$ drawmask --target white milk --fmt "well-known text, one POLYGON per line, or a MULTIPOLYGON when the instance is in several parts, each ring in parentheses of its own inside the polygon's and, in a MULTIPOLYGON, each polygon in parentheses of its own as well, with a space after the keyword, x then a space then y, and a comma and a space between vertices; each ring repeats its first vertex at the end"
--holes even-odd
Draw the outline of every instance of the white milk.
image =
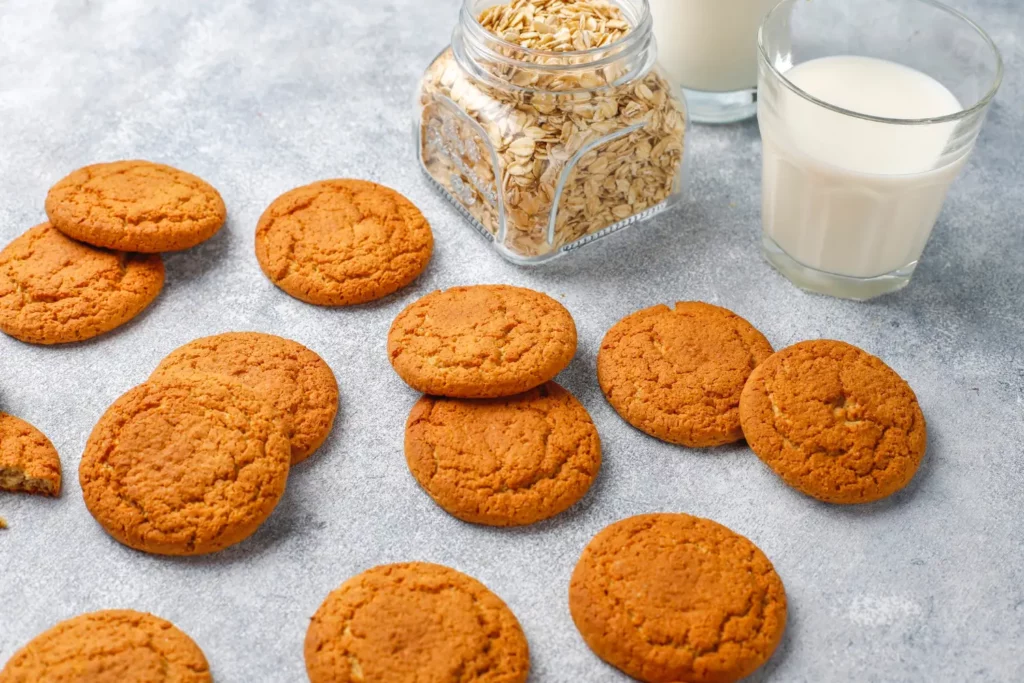
MULTIPOLYGON (((792 258, 803 265, 832 274, 862 278, 874 277, 895 271, 918 261, 943 204, 948 188, 964 164, 969 148, 951 160, 942 154, 957 124, 953 123, 907 126, 868 121, 829 111, 780 86, 768 97, 762 88, 758 115, 763 142, 763 224, 765 233, 792 258)), ((962 110, 957 98, 939 82, 916 70, 885 60, 853 56, 834 56, 803 62, 785 73, 785 78, 815 98, 848 110, 879 117, 909 119, 943 116, 962 110)))
POLYGON ((659 62, 679 85, 693 90, 728 92, 754 88, 757 83, 757 32, 762 18, 779 0, 649 0, 658 47, 659 62))

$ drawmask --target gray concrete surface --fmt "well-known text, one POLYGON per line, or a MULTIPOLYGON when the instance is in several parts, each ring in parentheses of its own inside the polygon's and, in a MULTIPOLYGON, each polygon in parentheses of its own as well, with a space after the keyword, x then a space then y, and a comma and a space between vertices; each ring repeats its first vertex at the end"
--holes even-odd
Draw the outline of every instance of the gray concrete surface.
POLYGON ((51 184, 75 167, 96 161, 138 157, 173 163, 206 178, 222 191, 231 215, 226 230, 199 248, 167 257, 168 285, 151 310, 120 330, 91 342, 57 348, 32 347, 0 336, 0 409, 30 420, 51 438, 62 455, 67 486, 59 501, 4 494, 0 511, 12 528, 0 533, 0 663, 40 630, 83 611, 115 607, 149 610, 172 620, 199 641, 219 682, 304 681, 302 643, 308 620, 328 591, 353 574, 378 563, 421 559, 451 565, 484 581, 514 608, 530 640, 535 682, 623 681, 589 652, 570 621, 565 590, 577 556, 591 535, 615 520, 644 511, 683 511, 716 519, 756 541, 774 562, 787 586, 791 617, 784 643, 756 681, 1020 681, 1024 679, 1024 91, 1021 78, 1024 15, 1017 0, 958 0, 989 31, 1005 53, 1008 76, 970 163, 953 191, 912 286, 896 295, 864 305, 809 295, 795 289, 759 259, 759 143, 756 125, 691 129, 690 201, 651 223, 605 240, 539 271, 506 265, 431 189, 414 162, 410 111, 416 79, 450 36, 457 0, 178 2, 0 0, 0 243, 44 219, 43 197, 51 184), (640 307, 680 299, 700 299, 728 306, 757 324, 777 347, 816 336, 846 339, 882 356, 914 386, 929 421, 929 453, 910 488, 879 504, 848 509, 820 504, 788 489, 742 445, 700 453, 659 443, 626 426, 603 400, 595 379, 595 354, 602 335, 620 317, 640 307), (113 399, 142 380, 169 350, 196 337, 229 330, 261 330, 290 336, 323 354, 340 379, 342 407, 334 434, 320 453, 293 471, 286 496, 268 523, 250 541, 214 556, 185 560, 146 556, 118 545, 88 516, 77 481, 77 465, 91 427, 113 399), (408 474, 402 453, 402 428, 415 395, 392 373, 384 349, 385 331, 402 306, 430 290, 466 283, 510 283, 542 289, 563 301, 578 321, 581 348, 560 380, 588 406, 601 432, 606 460, 599 482, 581 504, 554 520, 514 531, 463 525, 436 508, 408 474), (358 176, 392 185, 420 205, 436 229, 437 255, 413 288, 373 305, 338 311, 312 307, 287 297, 262 277, 253 254, 253 230, 260 212, 278 193, 318 178, 358 176))

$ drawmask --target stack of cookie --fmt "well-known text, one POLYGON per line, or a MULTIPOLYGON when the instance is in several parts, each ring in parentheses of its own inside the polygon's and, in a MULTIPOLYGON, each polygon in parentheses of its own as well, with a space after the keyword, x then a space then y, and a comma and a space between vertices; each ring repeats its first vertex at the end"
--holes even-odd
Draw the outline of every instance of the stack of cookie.
POLYGON ((515 526, 533 523, 561 513, 583 497, 596 477, 602 461, 598 433, 586 409, 570 393, 551 380, 571 362, 576 350, 577 338, 574 320, 565 308, 550 297, 529 289, 497 285, 481 285, 434 292, 409 305, 395 320, 388 335, 388 357, 399 376, 413 388, 426 394, 413 408, 406 426, 405 447, 407 462, 414 477, 439 506, 463 521, 496 526, 515 526))
POLYGON ((226 209, 218 191, 198 177, 165 165, 142 161, 124 161, 87 166, 65 177, 50 190, 44 204, 50 222, 33 227, 0 251, 0 331, 27 343, 56 344, 87 340, 119 327, 141 313, 160 293, 166 276, 160 252, 188 249, 214 236, 226 220, 226 209))
POLYGON ((318 355, 294 341, 259 333, 231 333, 195 340, 167 356, 147 382, 122 395, 106 412, 92 431, 80 464, 79 476, 88 510, 113 538, 130 547, 154 554, 195 555, 217 551, 248 538, 270 514, 284 493, 290 466, 310 456, 330 434, 338 406, 337 382, 330 368, 318 355))
POLYGON ((598 381, 609 402, 628 423, 659 439, 693 448, 722 445, 746 439, 755 453, 790 485, 806 494, 830 503, 863 503, 879 500, 907 486, 926 452, 925 420, 913 391, 905 381, 881 360, 845 342, 826 340, 803 342, 775 353, 766 338, 744 319, 723 308, 700 302, 679 302, 672 308, 660 305, 631 314, 612 327, 603 340, 598 357, 598 381))

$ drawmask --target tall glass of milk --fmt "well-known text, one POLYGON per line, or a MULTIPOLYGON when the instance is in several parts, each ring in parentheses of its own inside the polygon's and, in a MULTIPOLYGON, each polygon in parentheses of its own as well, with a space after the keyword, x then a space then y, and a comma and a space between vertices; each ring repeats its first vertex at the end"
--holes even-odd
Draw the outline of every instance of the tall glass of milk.
POLYGON ((691 120, 706 123, 729 123, 752 117, 756 111, 756 90, 758 78, 757 33, 762 18, 779 0, 649 0, 661 65, 684 90, 691 120))
POLYGON ((933 0, 784 0, 764 18, 759 34, 759 98, 757 115, 763 143, 762 249, 769 262, 800 287, 821 293, 862 300, 899 290, 908 284, 942 208, 949 187, 965 165, 1002 77, 1002 62, 997 49, 985 32, 962 14, 933 0))

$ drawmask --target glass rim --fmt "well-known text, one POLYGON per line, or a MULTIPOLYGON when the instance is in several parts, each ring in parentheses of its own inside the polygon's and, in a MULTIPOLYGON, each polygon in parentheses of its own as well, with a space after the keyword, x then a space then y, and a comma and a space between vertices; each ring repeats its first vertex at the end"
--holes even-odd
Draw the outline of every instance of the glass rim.
POLYGON ((991 102, 1001 85, 1004 72, 1004 63, 998 47, 985 30, 962 12, 937 0, 900 0, 906 2, 917 2, 931 6, 956 18, 975 32, 990 49, 995 58, 995 76, 985 95, 972 105, 954 113, 936 117, 916 118, 897 118, 877 116, 847 109, 817 98, 796 85, 778 70, 768 55, 764 42, 764 28, 782 6, 797 0, 781 0, 764 16, 758 30, 758 46, 759 58, 786 87, 799 96, 810 102, 839 114, 874 122, 896 125, 925 125, 951 122, 963 119, 985 109, 991 102))
MULTIPOLYGON (((485 28, 479 21, 479 17, 472 12, 469 7, 473 0, 463 0, 461 13, 470 20, 470 25, 473 31, 495 42, 498 46, 536 57, 568 59, 599 55, 624 46, 628 46, 640 40, 645 32, 649 32, 649 25, 647 31, 637 30, 650 24, 652 20, 650 11, 649 0, 632 0, 638 4, 640 12, 637 22, 625 36, 614 42, 604 46, 589 48, 585 50, 562 51, 546 50, 525 47, 507 40, 485 28)), ((578 64, 574 67, 589 66, 589 64, 578 64)), ((527 60, 513 60, 527 62, 527 60)))

